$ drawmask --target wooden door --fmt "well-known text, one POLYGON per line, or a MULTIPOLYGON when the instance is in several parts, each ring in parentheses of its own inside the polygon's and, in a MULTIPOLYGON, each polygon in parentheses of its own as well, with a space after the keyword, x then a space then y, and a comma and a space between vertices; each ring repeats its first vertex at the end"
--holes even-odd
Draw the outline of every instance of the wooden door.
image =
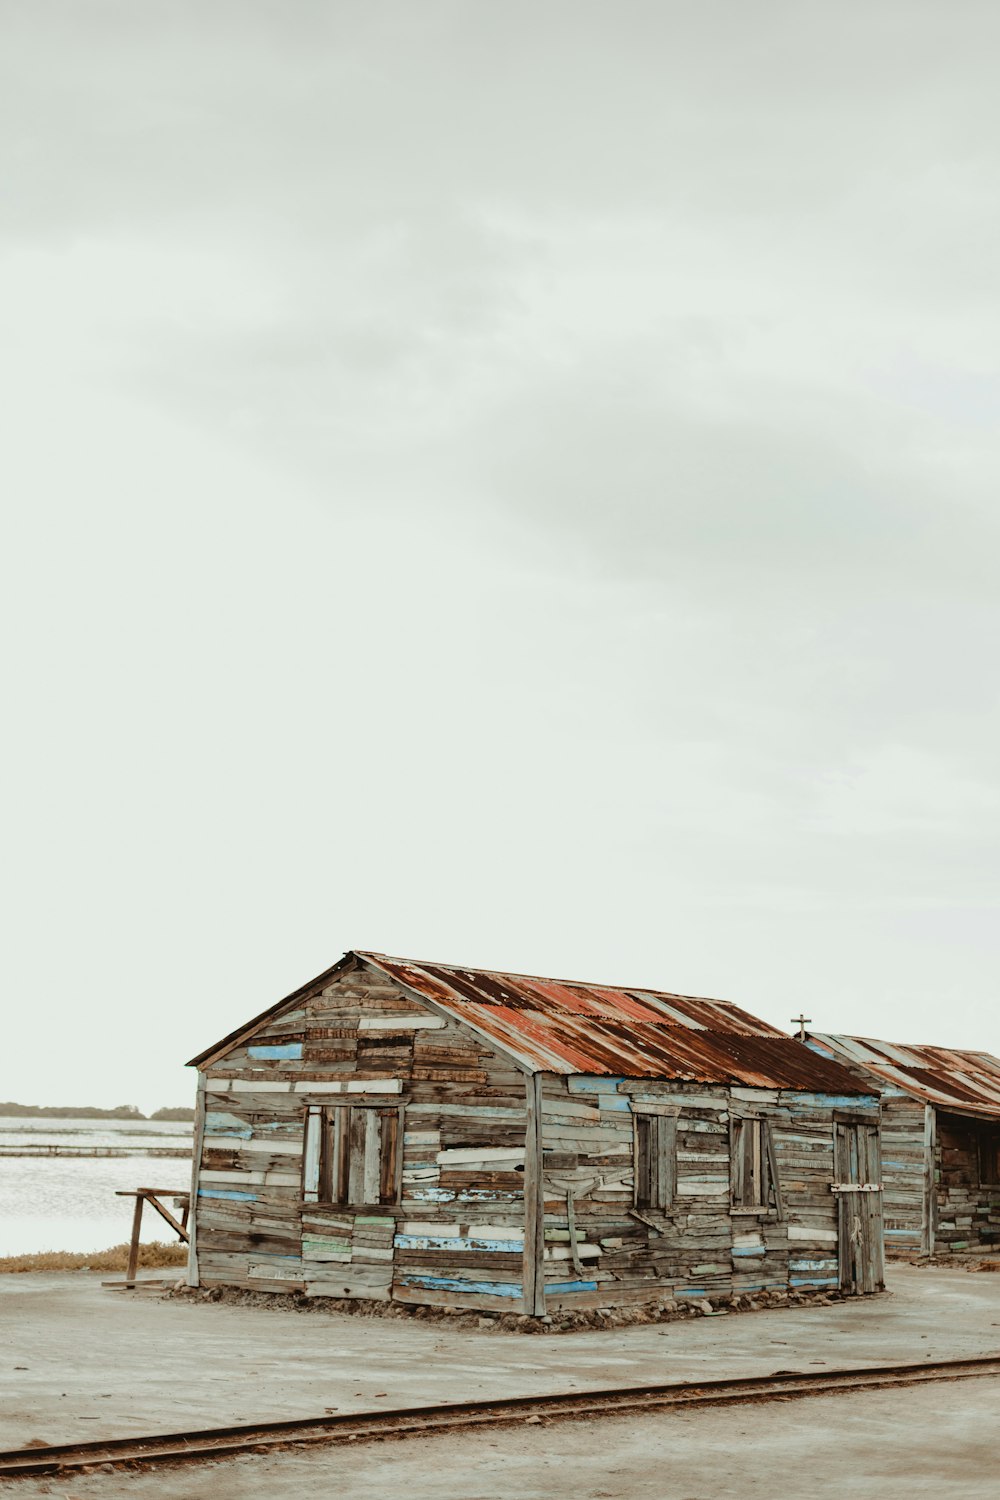
POLYGON ((840 1290, 853 1293, 871 1293, 884 1288, 883 1232, 880 1128, 877 1122, 863 1119, 834 1119, 836 1180, 832 1188, 838 1198, 840 1290))

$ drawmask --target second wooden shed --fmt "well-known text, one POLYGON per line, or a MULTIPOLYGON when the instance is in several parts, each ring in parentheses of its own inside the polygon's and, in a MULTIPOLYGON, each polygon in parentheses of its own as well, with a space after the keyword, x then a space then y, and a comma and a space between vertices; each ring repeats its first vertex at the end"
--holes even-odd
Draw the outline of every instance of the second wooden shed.
POLYGON ((862 1085, 879 1090, 882 1102, 884 1210, 886 1250, 892 1256, 910 1260, 937 1254, 985 1249, 1000 1245, 1000 1059, 988 1053, 923 1045, 901 1044, 835 1034, 808 1033, 807 1044, 824 1058, 842 1062, 862 1085))

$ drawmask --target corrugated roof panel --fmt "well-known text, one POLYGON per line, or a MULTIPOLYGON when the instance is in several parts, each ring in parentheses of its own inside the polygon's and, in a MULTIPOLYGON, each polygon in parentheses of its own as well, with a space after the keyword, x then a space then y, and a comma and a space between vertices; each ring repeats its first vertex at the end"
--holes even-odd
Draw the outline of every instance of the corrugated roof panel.
POLYGON ((670 1079, 850 1095, 864 1094, 865 1090, 840 1063, 820 1056, 784 1033, 727 1002, 640 989, 559 980, 415 961, 360 950, 357 956, 449 1012, 516 1057, 527 1068, 540 1071, 670 1079))
POLYGON ((893 1044, 866 1037, 852 1037, 835 1034, 810 1033, 810 1040, 822 1044, 832 1055, 866 1071, 876 1079, 902 1089, 914 1097, 941 1108, 1000 1118, 1000 1060, 989 1053, 925 1045, 893 1044))

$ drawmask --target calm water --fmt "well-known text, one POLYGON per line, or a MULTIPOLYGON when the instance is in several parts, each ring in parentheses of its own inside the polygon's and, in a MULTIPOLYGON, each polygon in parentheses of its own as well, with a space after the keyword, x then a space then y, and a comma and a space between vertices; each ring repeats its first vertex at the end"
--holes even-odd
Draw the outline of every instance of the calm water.
MULTIPOLYGON (((134 1200, 114 1197, 116 1190, 146 1186, 186 1190, 190 1184, 190 1161, 180 1158, 155 1158, 139 1155, 122 1158, 29 1158, 0 1157, 0 1256, 47 1250, 91 1251, 103 1249, 129 1239, 134 1200)), ((25 1142, 74 1145, 191 1146, 192 1125, 178 1122, 74 1119, 56 1120, 0 1117, 0 1146, 25 1142)), ((145 1209, 142 1239, 170 1241, 175 1237, 158 1215, 145 1209)))

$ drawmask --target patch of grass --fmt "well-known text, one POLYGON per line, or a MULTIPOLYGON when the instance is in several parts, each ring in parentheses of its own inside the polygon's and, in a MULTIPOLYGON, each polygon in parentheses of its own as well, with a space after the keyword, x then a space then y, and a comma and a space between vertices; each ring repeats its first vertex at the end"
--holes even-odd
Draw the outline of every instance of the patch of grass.
MULTIPOLYGON (((123 1272, 127 1269, 129 1247, 125 1242, 105 1250, 88 1253, 51 1251, 0 1257, 0 1274, 30 1272, 88 1270, 96 1271, 123 1272)), ((187 1262, 187 1246, 180 1243, 151 1242, 140 1244, 139 1268, 181 1267, 187 1262)))

